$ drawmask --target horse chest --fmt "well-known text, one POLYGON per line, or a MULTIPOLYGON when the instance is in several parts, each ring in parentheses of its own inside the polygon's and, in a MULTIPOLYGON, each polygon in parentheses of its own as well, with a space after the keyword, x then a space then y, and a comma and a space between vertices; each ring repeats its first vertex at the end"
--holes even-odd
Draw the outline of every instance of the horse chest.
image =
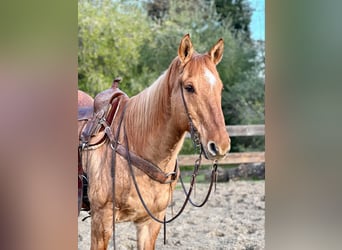
MULTIPOLYGON (((126 202, 118 205, 115 216, 117 222, 134 221, 140 220, 149 216, 141 202, 135 190, 132 190, 128 196, 124 199, 120 198, 121 200, 126 202)), ((142 195, 145 202, 151 212, 156 214, 166 209, 169 204, 170 200, 170 185, 167 185, 167 187, 159 188, 159 190, 154 187, 151 187, 150 190, 154 190, 154 192, 143 192, 142 195)), ((148 190, 147 188, 143 190, 148 190)))

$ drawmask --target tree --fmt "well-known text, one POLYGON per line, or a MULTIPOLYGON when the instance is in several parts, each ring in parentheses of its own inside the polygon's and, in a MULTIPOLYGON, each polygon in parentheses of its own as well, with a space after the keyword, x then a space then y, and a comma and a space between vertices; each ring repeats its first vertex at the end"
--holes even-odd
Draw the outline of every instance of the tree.
MULTIPOLYGON (((169 5, 169 10, 167 15, 165 16, 162 24, 154 22, 151 24, 151 28, 153 35, 153 40, 144 46, 142 57, 143 61, 150 67, 151 71, 157 72, 158 75, 167 68, 173 58, 177 56, 177 52, 180 40, 187 32, 191 35, 191 39, 195 45, 198 52, 205 52, 222 36, 225 40, 226 44, 234 43, 234 40, 229 32, 218 21, 219 16, 217 15, 213 6, 205 4, 205 1, 197 0, 197 4, 193 4, 193 1, 170 0, 169 5)), ((229 50, 229 45, 226 49, 229 50)))
POLYGON ((150 39, 150 33, 149 24, 145 14, 141 9, 132 5, 118 4, 117 2, 108 0, 99 1, 81 0, 78 5, 79 12, 78 19, 78 37, 79 41, 78 60, 79 64, 78 71, 79 88, 84 90, 93 95, 109 87, 113 79, 118 76, 124 77, 121 87, 125 91, 130 95, 136 93, 135 89, 141 90, 142 86, 137 87, 134 74, 137 70, 137 66, 139 62, 141 46, 150 39))
POLYGON ((149 16, 155 21, 161 23, 165 16, 168 12, 169 8, 169 0, 151 0, 153 1, 149 1, 146 3, 146 7, 148 15, 149 16))
POLYGON ((251 20, 252 13, 252 9, 249 3, 245 0, 214 0, 215 4, 217 13, 221 15, 220 21, 224 23, 229 23, 229 28, 235 38, 241 37, 243 41, 251 42, 251 35, 249 27, 251 20))
MULTIPOLYGON (((235 38, 241 37, 243 41, 251 42, 251 33, 249 27, 251 20, 252 13, 252 9, 248 1, 244 0, 191 0, 187 1, 182 1, 177 3, 181 3, 178 8, 178 11, 181 11, 184 5, 182 3, 186 2, 189 8, 193 8, 199 10, 198 6, 206 6, 214 5, 216 9, 216 13, 220 16, 219 20, 223 25, 227 24, 230 31, 235 38)), ((161 24, 170 11, 170 4, 175 1, 169 0, 147 0, 146 3, 146 7, 148 14, 154 21, 161 24)), ((205 16, 205 13, 201 12, 201 14, 205 16)))

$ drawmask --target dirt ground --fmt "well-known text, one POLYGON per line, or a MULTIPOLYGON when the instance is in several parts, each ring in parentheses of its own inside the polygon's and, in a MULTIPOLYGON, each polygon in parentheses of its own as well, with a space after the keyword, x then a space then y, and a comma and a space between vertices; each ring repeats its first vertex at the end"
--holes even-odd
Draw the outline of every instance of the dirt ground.
MULTIPOLYGON (((211 194, 208 203, 201 208, 196 208, 188 204, 181 216, 171 223, 167 225, 167 242, 165 246, 163 243, 163 227, 158 236, 156 249, 180 249, 189 250, 214 249, 255 250, 264 249, 265 244, 264 240, 265 232, 264 226, 265 220, 265 181, 244 181, 240 180, 223 183, 218 183, 216 191, 211 194)), ((116 225, 116 244, 118 250, 136 249, 136 231, 133 223, 122 223, 116 225)), ((90 218, 83 222, 82 219, 88 214, 82 211, 78 219, 78 249, 83 250, 90 249, 90 218)), ((174 192, 175 212, 182 204, 185 197, 182 190, 179 188, 174 192)), ((196 200, 201 201, 206 193, 209 184, 196 184, 196 200)), ((172 211, 168 209, 169 219, 172 211)), ((111 242, 108 249, 113 249, 111 242)))

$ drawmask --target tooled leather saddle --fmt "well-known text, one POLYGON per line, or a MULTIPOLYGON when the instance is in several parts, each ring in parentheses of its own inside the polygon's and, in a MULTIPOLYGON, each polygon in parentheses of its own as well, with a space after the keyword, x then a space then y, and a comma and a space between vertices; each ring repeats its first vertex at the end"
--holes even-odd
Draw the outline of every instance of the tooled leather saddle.
POLYGON ((86 103, 80 96, 84 95, 88 95, 83 92, 83 94, 79 92, 78 118, 79 124, 79 139, 81 144, 87 144, 87 146, 93 146, 99 144, 105 140, 105 133, 103 123, 104 122, 109 126, 111 126, 120 103, 123 100, 127 100, 128 96, 117 87, 122 78, 116 78, 113 82, 112 86, 108 89, 103 91, 97 95, 96 95, 92 105, 90 101, 86 103))

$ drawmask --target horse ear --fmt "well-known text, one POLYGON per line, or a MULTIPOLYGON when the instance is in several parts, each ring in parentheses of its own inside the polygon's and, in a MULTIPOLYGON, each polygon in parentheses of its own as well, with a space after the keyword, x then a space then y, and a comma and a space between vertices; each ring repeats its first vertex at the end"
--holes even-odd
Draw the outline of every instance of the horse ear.
POLYGON ((190 39, 190 35, 188 34, 182 38, 178 51, 178 56, 181 61, 182 65, 185 65, 191 58, 194 51, 191 40, 190 39))
POLYGON ((217 43, 212 47, 208 53, 212 61, 217 65, 221 60, 223 56, 224 44, 224 42, 222 38, 220 39, 219 39, 217 43))

